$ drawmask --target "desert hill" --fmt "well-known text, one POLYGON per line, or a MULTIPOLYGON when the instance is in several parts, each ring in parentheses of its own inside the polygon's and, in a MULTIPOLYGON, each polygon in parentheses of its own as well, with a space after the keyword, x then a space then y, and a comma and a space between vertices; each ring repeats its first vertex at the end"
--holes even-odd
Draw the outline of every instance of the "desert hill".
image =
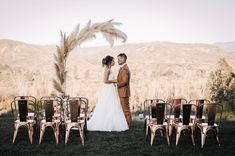
MULTIPOLYGON (((149 43, 124 44, 119 46, 109 47, 76 48, 71 54, 68 60, 68 69, 67 92, 72 96, 79 95, 89 97, 92 106, 96 103, 98 96, 103 84, 102 83, 103 69, 101 63, 102 58, 107 55, 111 55, 115 57, 120 53, 125 52, 128 57, 128 64, 132 73, 131 84, 132 98, 131 96, 132 106, 136 108, 141 105, 142 101, 146 98, 151 98, 156 97, 164 99, 171 97, 183 97, 188 99, 205 97, 205 89, 207 80, 210 72, 216 68, 216 64, 219 59, 223 57, 228 61, 231 66, 235 67, 235 57, 234 53, 229 53, 219 46, 214 44, 188 44, 165 42, 153 42, 149 43)), ((47 46, 35 45, 9 40, 0 40, 0 94, 2 98, 17 95, 29 94, 37 97, 49 95, 53 92, 52 81, 54 77, 53 58, 53 54, 55 51, 55 45, 47 46)), ((118 64, 113 69, 116 73, 118 70, 118 64)))

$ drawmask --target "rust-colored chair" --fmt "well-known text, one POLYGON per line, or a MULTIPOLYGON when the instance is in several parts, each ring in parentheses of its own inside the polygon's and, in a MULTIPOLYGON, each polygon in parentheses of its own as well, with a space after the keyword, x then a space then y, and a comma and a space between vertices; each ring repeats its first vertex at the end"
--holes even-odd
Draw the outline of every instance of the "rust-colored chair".
POLYGON ((219 134, 219 128, 221 120, 223 109, 223 105, 222 105, 218 103, 205 103, 201 105, 205 111, 202 112, 204 112, 206 117, 204 122, 199 122, 197 123, 197 127, 200 129, 201 133, 201 148, 203 148, 205 143, 205 141, 207 134, 208 131, 213 131, 216 137, 216 139, 220 147, 219 134))
POLYGON ((204 119, 205 121, 205 116, 203 116, 203 107, 204 105, 202 104, 206 104, 210 103, 210 101, 206 99, 197 99, 195 100, 191 100, 190 99, 189 104, 195 104, 197 106, 196 115, 195 117, 193 116, 190 118, 196 118, 194 119, 196 120, 191 122, 199 123, 203 122, 204 119))
MULTIPOLYGON (((148 108, 149 116, 147 124, 147 129, 149 129, 151 133, 151 147, 153 143, 155 138, 156 131, 159 130, 161 133, 161 135, 165 134, 167 141, 168 145, 170 144, 168 130, 168 125, 167 120, 168 122, 167 116, 169 116, 170 112, 170 105, 166 103, 160 103, 155 100, 151 100, 152 103, 151 104, 148 108)), ((146 137, 148 136, 147 134, 146 137)))
POLYGON ((26 127, 28 130, 29 140, 32 145, 34 132, 35 131, 36 117, 36 98, 32 96, 16 96, 12 102, 11 103, 11 108, 14 119, 14 126, 13 143, 14 143, 18 133, 19 128, 24 127, 26 127))
POLYGON ((165 103, 165 101, 161 99, 146 99, 144 102, 144 128, 146 135, 146 140, 150 130, 148 126, 150 119, 152 115, 155 116, 155 114, 154 111, 152 111, 154 114, 149 114, 149 109, 152 103, 154 102, 159 103, 157 102, 165 103))
POLYGON ((40 104, 41 102, 44 111, 43 112, 43 118, 40 122, 40 135, 39 144, 41 144, 43 137, 45 131, 47 127, 51 127, 53 129, 56 142, 57 145, 59 141, 59 136, 60 132, 59 131, 59 127, 61 123, 62 106, 62 102, 61 98, 52 96, 48 96, 50 97, 42 97, 40 100, 40 104))
POLYGON ((78 128, 82 144, 83 145, 84 145, 86 133, 85 130, 87 118, 88 102, 89 101, 85 98, 79 97, 71 97, 67 100, 66 104, 67 102, 67 118, 65 121, 65 127, 66 131, 65 138, 65 144, 67 144, 69 137, 69 136, 71 129, 75 127, 78 128))
POLYGON ((187 100, 185 99, 180 98, 178 99, 173 99, 168 102, 170 103, 172 108, 171 113, 171 115, 169 117, 169 136, 171 136, 174 128, 175 128, 174 125, 182 120, 181 109, 181 105, 179 104, 186 104, 187 102, 187 100))
POLYGON ((182 116, 181 120, 173 123, 176 130, 176 146, 178 146, 178 144, 181 134, 182 131, 186 130, 190 130, 191 134, 191 137, 193 146, 195 146, 195 142, 194 137, 195 125, 196 127, 195 123, 191 122, 192 121, 195 119, 191 119, 191 116, 195 116, 196 108, 197 108, 196 105, 192 104, 180 104, 172 106, 177 108, 180 107, 182 116))

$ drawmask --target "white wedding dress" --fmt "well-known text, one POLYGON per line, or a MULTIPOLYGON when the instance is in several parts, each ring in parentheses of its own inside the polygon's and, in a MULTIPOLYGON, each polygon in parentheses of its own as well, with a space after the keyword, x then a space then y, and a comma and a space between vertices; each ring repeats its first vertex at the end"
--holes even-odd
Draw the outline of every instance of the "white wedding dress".
MULTIPOLYGON (((92 117, 88 120, 87 125, 88 132, 89 131, 123 131, 128 130, 128 127, 125 116, 120 103, 120 99, 118 93, 117 88, 114 83, 109 83, 111 84, 105 84, 101 92, 101 94, 99 98, 93 113, 92 117)), ((109 77, 108 78, 109 80, 113 80, 116 78, 111 70, 109 77)))

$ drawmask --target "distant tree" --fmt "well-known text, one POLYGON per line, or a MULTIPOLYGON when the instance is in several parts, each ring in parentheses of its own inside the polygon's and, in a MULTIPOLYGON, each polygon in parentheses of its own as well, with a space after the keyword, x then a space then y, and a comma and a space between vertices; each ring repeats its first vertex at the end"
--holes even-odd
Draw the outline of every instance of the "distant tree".
POLYGON ((220 103, 227 104, 230 108, 229 107, 230 111, 234 106, 235 94, 235 73, 233 72, 233 68, 229 65, 225 58, 221 58, 218 63, 218 66, 216 70, 211 72, 208 81, 207 85, 209 95, 212 101, 215 101, 220 103))

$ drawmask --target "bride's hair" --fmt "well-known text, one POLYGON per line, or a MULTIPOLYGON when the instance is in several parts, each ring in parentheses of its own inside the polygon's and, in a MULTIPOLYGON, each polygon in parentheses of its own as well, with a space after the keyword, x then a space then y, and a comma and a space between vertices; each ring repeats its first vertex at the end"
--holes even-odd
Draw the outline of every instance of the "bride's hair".
POLYGON ((106 55, 106 57, 102 59, 102 65, 105 66, 109 66, 112 62, 114 58, 113 57, 108 55, 107 57, 106 55))

